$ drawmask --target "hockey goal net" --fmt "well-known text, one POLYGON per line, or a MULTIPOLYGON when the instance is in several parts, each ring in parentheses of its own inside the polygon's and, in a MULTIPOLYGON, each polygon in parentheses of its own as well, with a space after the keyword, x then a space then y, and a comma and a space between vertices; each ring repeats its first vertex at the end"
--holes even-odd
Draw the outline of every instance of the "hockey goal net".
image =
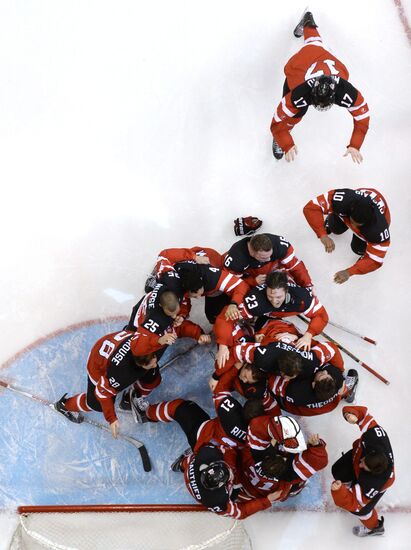
POLYGON ((249 550, 253 547, 242 522, 216 515, 196 505, 141 505, 113 506, 38 506, 22 507, 18 509, 20 520, 10 545, 10 550, 135 550, 198 550, 202 549, 249 550))

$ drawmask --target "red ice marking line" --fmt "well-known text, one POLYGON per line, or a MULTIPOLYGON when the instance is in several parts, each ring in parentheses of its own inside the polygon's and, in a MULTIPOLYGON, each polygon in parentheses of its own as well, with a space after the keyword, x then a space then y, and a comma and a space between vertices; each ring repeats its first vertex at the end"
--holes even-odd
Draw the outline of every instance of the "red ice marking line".
POLYGON ((411 46, 411 27, 408 20, 404 7, 402 3, 402 0, 394 0, 394 3, 397 9, 399 17, 410 46, 411 46))
POLYGON ((10 358, 0 365, 0 370, 5 369, 15 362, 23 355, 44 343, 60 335, 70 331, 74 331, 89 326, 110 322, 120 321, 125 322, 129 317, 121 316, 111 316, 109 317, 95 319, 73 324, 61 329, 59 329, 47 335, 36 340, 19 351, 10 358))

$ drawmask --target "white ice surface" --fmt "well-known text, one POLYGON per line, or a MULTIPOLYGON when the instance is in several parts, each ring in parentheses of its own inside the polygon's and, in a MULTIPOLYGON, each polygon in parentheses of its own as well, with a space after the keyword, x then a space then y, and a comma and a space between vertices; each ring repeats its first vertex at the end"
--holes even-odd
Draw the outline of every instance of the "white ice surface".
MULTIPOLYGON (((275 162, 271 156, 270 121, 281 94, 284 64, 301 44, 290 35, 306 1, 281 4, 270 1, 144 2, 98 0, 63 2, 19 0, 0 4, 0 152, 2 271, 0 327, 2 338, 0 361, 5 361, 40 337, 71 324, 93 318, 128 314, 158 251, 165 247, 201 245, 224 251, 233 241, 232 218, 252 214, 264 220, 263 230, 287 236, 315 280, 316 290, 332 319, 379 340, 376 348, 331 328, 326 330, 392 382, 388 388, 362 369, 358 401, 366 405, 388 431, 396 458, 397 481, 381 502, 397 510, 410 510, 408 399, 410 385, 407 346, 409 340, 410 204, 409 181, 410 47, 393 1, 369 0, 334 3, 318 0, 310 3, 324 40, 350 69, 350 79, 365 95, 371 110, 371 128, 363 147, 364 163, 358 167, 342 156, 351 131, 351 117, 337 107, 324 115, 311 110, 293 134, 300 151, 296 163, 275 162), (387 198, 392 216, 392 244, 383 269, 365 277, 355 277, 341 287, 332 283, 332 274, 353 262, 348 235, 337 238, 337 250, 327 257, 301 214, 306 201, 329 188, 342 187, 376 186, 387 198)), ((383 540, 356 541, 349 532, 356 519, 348 514, 289 514, 268 524, 261 513, 249 521, 252 532, 268 535, 257 548, 273 548, 286 538, 288 549, 306 547, 307 539, 317 547, 410 548, 404 513, 387 514, 387 533, 383 540)), ((347 424, 337 423, 338 411, 311 423, 328 442, 331 464, 357 435, 347 424)), ((1 545, 6 542, 9 520, 1 518, 1 545)), ((404 0, 406 14, 411 17, 410 0, 404 0)))

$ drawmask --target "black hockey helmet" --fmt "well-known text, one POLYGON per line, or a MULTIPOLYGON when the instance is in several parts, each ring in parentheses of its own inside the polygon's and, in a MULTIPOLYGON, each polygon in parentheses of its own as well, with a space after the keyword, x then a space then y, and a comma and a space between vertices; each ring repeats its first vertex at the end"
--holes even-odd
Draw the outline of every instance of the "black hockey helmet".
POLYGON ((323 75, 317 78, 316 78, 313 85, 311 94, 313 106, 318 110, 322 111, 329 110, 335 102, 335 98, 336 82, 331 76, 323 75))
POLYGON ((200 479, 201 483, 205 489, 212 490, 218 489, 222 487, 226 484, 230 477, 230 470, 228 466, 224 461, 220 460, 220 461, 211 462, 210 464, 205 464, 200 467, 200 479))

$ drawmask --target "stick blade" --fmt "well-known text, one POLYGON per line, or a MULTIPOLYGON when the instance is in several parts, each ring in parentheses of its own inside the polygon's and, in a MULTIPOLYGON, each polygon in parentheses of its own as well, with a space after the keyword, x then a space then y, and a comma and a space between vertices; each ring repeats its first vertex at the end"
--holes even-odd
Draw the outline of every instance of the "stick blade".
POLYGON ((141 445, 138 449, 140 453, 144 471, 149 473, 152 469, 151 462, 146 448, 145 445, 141 445))

